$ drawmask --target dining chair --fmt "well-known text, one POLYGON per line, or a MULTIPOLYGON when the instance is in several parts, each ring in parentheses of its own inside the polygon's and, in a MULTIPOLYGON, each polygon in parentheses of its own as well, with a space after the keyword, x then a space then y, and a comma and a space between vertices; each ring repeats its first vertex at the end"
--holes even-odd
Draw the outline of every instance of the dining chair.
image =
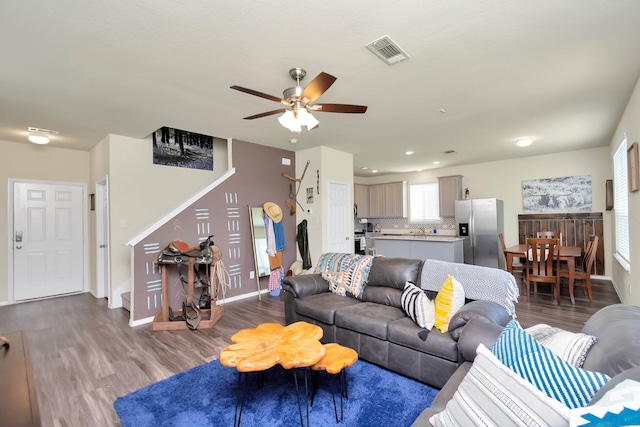
POLYGON ((559 239, 530 238, 526 240, 527 252, 525 270, 526 297, 528 298, 530 294, 530 288, 532 281, 537 287, 537 283, 548 283, 552 285, 554 297, 558 304, 560 303, 560 283, 559 279, 560 261, 558 253, 559 239))
MULTIPOLYGON (((593 300, 591 284, 591 275, 596 256, 599 240, 598 236, 591 236, 583 261, 581 266, 576 267, 574 277, 574 281, 581 281, 580 285, 591 303, 593 300)), ((560 269, 559 274, 560 278, 569 278, 569 272, 565 265, 560 269)))
MULTIPOLYGON (((521 262, 519 257, 513 257, 512 266, 512 272, 515 271, 523 271, 524 267, 524 266, 521 262)), ((504 240, 503 232, 498 234, 502 250, 506 260, 507 257, 506 248, 507 250, 504 240)))
POLYGON ((562 234, 561 232, 553 231, 538 231, 536 234, 536 238, 538 238, 559 239, 559 244, 562 245, 563 243, 562 238, 562 234))

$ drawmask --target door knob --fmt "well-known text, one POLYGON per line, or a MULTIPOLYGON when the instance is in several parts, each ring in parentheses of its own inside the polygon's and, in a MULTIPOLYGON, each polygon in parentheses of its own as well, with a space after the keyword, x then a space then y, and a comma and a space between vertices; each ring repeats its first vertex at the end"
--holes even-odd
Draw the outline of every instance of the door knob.
POLYGON ((105 244, 100 244, 99 247, 101 248, 105 248, 108 246, 105 244))
POLYGON ((23 247, 19 245, 15 247, 17 248, 15 249, 20 249, 23 247))

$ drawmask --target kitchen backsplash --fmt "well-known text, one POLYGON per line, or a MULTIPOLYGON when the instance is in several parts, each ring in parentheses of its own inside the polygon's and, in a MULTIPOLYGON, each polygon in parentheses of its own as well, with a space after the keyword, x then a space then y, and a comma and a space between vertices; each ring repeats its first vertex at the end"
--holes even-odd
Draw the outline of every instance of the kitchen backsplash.
MULTIPOLYGON (((437 230, 437 233, 445 235, 455 235, 456 233, 454 217, 444 217, 441 222, 430 224, 410 224, 407 219, 399 218, 369 218, 366 220, 374 225, 379 224, 382 232, 403 234, 422 230, 430 231, 437 230)), ((366 224, 360 224, 358 220, 354 220, 354 230, 358 231, 366 229, 366 224)))

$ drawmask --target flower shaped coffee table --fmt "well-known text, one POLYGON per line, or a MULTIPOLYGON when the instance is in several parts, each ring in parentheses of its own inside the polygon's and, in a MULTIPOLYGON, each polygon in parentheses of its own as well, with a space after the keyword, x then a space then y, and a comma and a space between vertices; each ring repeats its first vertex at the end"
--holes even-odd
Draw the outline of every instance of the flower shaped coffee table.
MULTIPOLYGON (((240 387, 242 373, 263 372, 279 364, 286 369, 309 367, 318 362, 325 354, 325 348, 319 341, 323 334, 321 327, 304 322, 297 322, 287 326, 273 323, 260 324, 257 328, 241 330, 230 338, 234 344, 224 347, 219 356, 220 363, 224 366, 236 368, 239 373, 238 390, 236 406, 236 417, 234 417, 234 425, 239 425, 245 396, 240 387)), ((301 425, 303 421, 296 375, 294 370, 301 425)), ((309 423, 308 398, 307 403, 307 426, 309 423)), ((306 377, 305 372, 305 397, 307 396, 306 377)))

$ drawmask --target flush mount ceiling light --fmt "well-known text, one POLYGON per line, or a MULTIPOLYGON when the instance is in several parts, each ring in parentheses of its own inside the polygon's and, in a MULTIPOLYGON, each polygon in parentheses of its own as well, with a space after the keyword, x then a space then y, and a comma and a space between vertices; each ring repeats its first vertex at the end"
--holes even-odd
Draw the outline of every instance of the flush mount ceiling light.
POLYGON ((33 143, 41 145, 47 144, 51 141, 50 140, 47 136, 43 135, 33 134, 28 135, 28 140, 33 143))
POLYGON ((406 150, 405 155, 411 155, 415 152, 411 151, 407 151, 406 150))
POLYGON ((517 145, 520 147, 526 147, 532 144, 533 142, 534 141, 530 138, 522 138, 524 139, 520 139, 517 141, 517 145))
POLYGON ((433 164, 436 165, 440 164, 440 161, 433 161, 433 164))
POLYGON ((28 140, 33 143, 42 145, 50 142, 48 135, 58 135, 60 132, 56 131, 34 127, 29 127, 26 129, 30 132, 28 136, 28 140))
POLYGON ((365 166, 366 167, 362 167, 359 169, 364 170, 368 170, 369 168, 365 166))

